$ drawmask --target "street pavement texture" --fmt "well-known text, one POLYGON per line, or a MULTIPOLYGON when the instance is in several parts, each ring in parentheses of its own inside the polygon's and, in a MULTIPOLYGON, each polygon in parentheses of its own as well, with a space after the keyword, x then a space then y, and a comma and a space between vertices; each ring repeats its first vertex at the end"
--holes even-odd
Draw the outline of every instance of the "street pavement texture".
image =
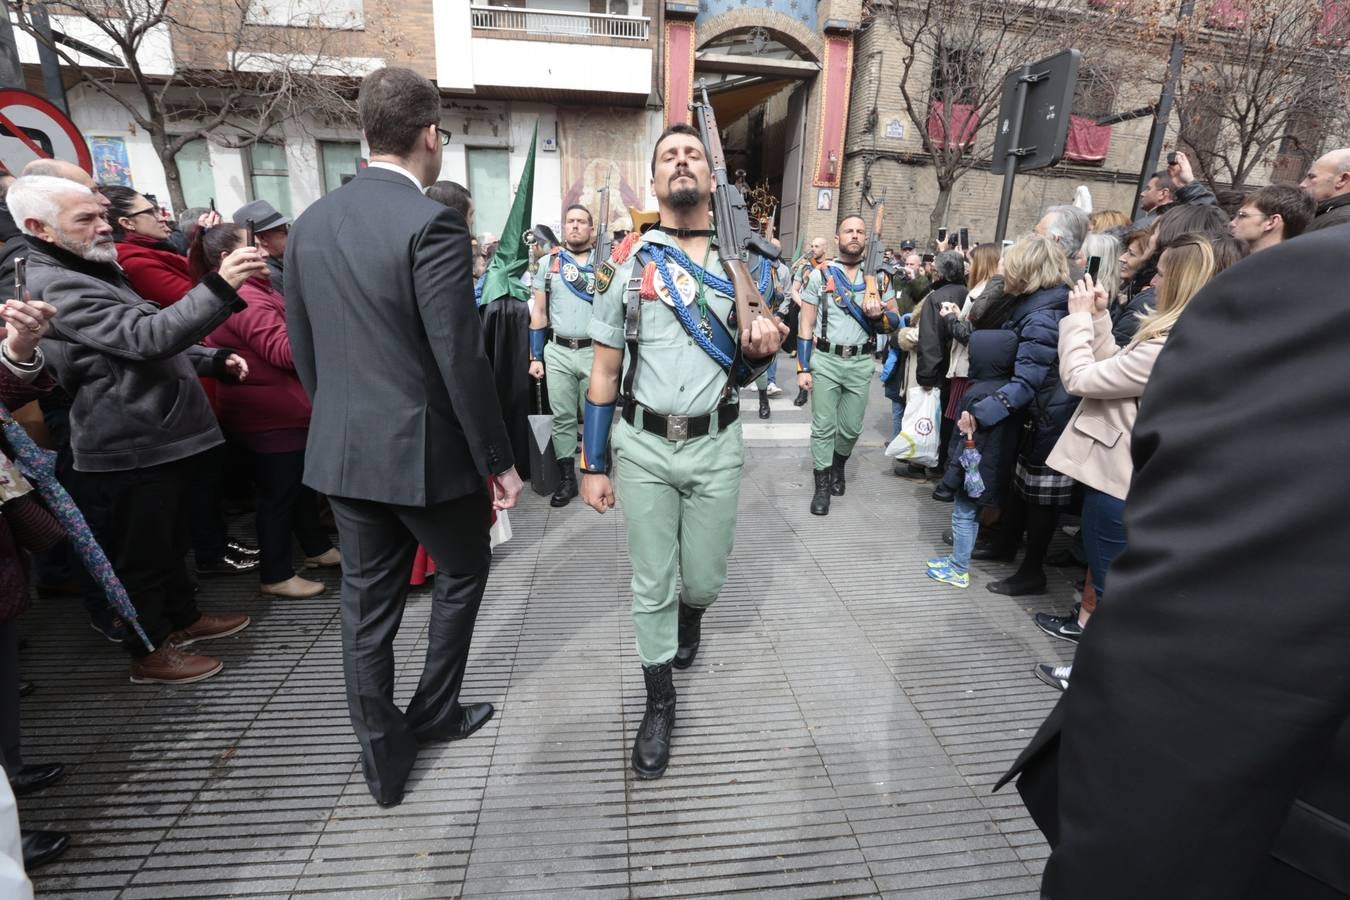
MULTIPOLYGON (((41 601, 24 619, 23 672, 39 689, 23 702, 26 759, 68 763, 66 782, 22 801, 27 826, 72 831, 73 847, 60 861, 34 874, 40 898, 248 897, 439 898, 517 895, 613 897, 710 896, 957 898, 1035 898, 1047 848, 1012 788, 990 791, 1058 697, 1031 676, 1035 663, 1068 661, 1072 646, 1043 636, 1029 620, 1034 609, 1068 610, 1076 571, 1051 569, 1051 595, 1010 599, 984 590, 1009 567, 976 562, 968 591, 929 581, 923 561, 942 552, 951 506, 930 500, 931 486, 894 477, 883 453, 891 407, 875 384, 864 435, 849 465, 848 489, 824 518, 810 516, 809 408, 794 408, 789 377, 767 423, 757 419, 754 389, 742 400, 747 449, 736 542, 725 591, 706 619, 696 665, 676 675, 678 710, 671 767, 660 781, 635 780, 627 761, 646 696, 633 642, 622 508, 601 517, 577 501, 559 511, 528 490, 511 518, 515 538, 497 549, 462 697, 497 704, 495 719, 470 740, 424 748, 402 806, 381 811, 364 785, 343 691, 336 573, 325 576, 331 590, 311 601, 264 601, 248 575, 203 583, 203 608, 248 611, 252 627, 206 648, 226 661, 222 675, 179 689, 129 685, 125 656, 87 627, 79 601, 41 601)), ((412 593, 396 644, 399 702, 411 697, 420 672, 431 593, 412 593)))

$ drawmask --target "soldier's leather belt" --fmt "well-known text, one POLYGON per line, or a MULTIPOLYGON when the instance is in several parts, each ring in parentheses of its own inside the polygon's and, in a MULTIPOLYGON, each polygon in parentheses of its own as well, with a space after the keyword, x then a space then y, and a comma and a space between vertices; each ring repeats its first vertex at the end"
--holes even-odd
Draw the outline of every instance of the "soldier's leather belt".
POLYGON ((593 340, 589 338, 573 339, 560 337, 555 334, 552 338, 552 342, 572 350, 576 350, 588 348, 592 346, 593 340))
POLYGON ((846 358, 874 353, 876 349, 875 340, 870 340, 861 345, 845 345, 833 344, 820 338, 815 338, 815 347, 823 352, 846 358))
POLYGON ((622 415, 625 421, 634 426, 670 441, 681 441, 705 436, 709 433, 711 421, 716 417, 718 431, 723 430, 739 418, 739 405, 734 403, 723 404, 713 413, 700 416, 663 415, 652 411, 632 401, 624 405, 622 415), (639 407, 641 412, 641 420, 637 421, 639 407))

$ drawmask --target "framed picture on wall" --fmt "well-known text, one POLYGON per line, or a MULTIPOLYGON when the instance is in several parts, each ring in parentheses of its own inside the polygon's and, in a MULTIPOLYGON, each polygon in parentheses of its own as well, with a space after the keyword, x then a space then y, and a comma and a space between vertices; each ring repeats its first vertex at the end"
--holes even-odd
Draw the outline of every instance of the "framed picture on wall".
POLYGON ((833 188, 819 188, 817 198, 817 209, 820 211, 828 211, 832 209, 833 199, 833 188))

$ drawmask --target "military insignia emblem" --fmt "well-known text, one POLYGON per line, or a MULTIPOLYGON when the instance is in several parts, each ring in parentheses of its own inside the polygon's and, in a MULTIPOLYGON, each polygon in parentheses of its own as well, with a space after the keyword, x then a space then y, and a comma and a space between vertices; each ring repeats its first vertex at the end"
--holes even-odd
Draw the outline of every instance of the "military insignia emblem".
MULTIPOLYGON (((688 306, 696 300, 697 285, 693 277, 686 270, 673 263, 667 262, 667 270, 673 279, 675 290, 679 295, 683 305, 688 306)), ((670 289, 659 269, 656 274, 655 283, 658 295, 663 302, 673 307, 674 303, 670 289)))
POLYGON ((574 264, 569 262, 562 267, 562 276, 570 283, 576 283, 580 274, 578 267, 574 264))
POLYGON ((604 261, 598 268, 595 277, 595 291, 603 293, 607 290, 615 273, 613 265, 608 261, 604 261))

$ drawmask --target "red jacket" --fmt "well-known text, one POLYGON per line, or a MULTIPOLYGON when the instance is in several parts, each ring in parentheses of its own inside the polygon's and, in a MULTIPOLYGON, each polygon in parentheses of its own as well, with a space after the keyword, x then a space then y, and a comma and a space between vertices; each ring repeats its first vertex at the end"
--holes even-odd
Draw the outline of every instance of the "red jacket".
POLYGON ((163 306, 168 306, 176 302, 198 283, 190 276, 186 257, 164 247, 160 242, 129 232, 117 244, 118 260, 134 290, 142 297, 163 306))
POLYGON ((217 387, 218 417, 226 432, 248 433, 308 427, 312 408, 295 371, 286 326, 284 297, 273 289, 266 278, 253 277, 238 289, 238 294, 249 305, 246 309, 231 316, 205 339, 209 347, 232 349, 246 361, 250 373, 243 384, 219 383, 217 387))

